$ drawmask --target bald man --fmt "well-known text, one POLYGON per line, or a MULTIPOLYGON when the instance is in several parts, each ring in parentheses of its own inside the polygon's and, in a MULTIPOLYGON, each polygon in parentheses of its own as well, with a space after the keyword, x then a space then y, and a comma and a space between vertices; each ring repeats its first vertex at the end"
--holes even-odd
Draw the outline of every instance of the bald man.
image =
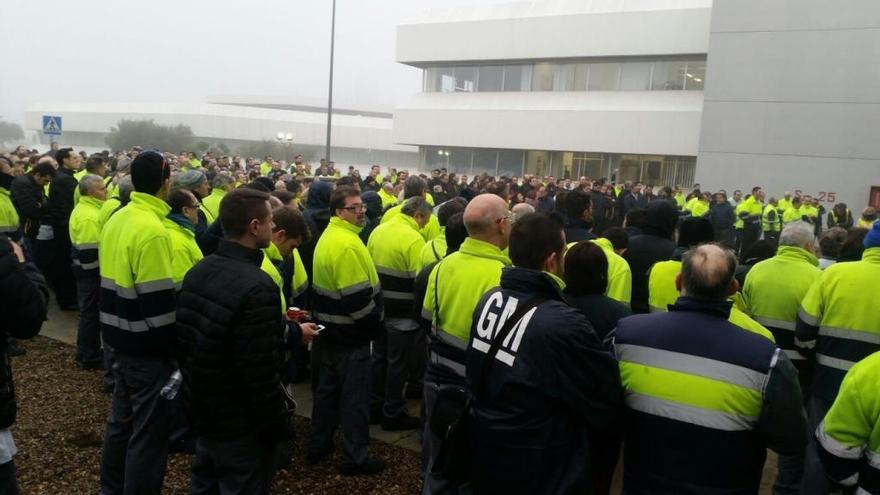
MULTIPOLYGON (((422 317, 430 322, 429 352, 424 391, 426 418, 423 439, 423 469, 425 478, 423 494, 457 493, 458 489, 447 480, 430 471, 439 450, 439 436, 431 428, 432 414, 436 407, 460 406, 451 395, 465 390, 465 355, 474 311, 484 294, 499 285, 502 268, 511 265, 510 260, 502 252, 508 245, 512 217, 504 200, 494 194, 483 194, 474 198, 465 209, 463 219, 468 235, 458 251, 444 258, 432 270, 423 304, 422 317)), ((440 426, 438 431, 446 429, 440 426)))
POLYGON ((788 357, 767 338, 740 328, 728 321, 732 304, 726 300, 739 289, 735 277, 736 261, 732 252, 708 243, 684 253, 681 271, 675 282, 682 295, 668 311, 634 316, 620 320, 613 338, 613 348, 617 356, 629 414, 625 415, 624 493, 677 493, 684 494, 727 493, 758 494, 767 448, 787 456, 804 455, 807 438, 807 425, 796 371, 788 357))

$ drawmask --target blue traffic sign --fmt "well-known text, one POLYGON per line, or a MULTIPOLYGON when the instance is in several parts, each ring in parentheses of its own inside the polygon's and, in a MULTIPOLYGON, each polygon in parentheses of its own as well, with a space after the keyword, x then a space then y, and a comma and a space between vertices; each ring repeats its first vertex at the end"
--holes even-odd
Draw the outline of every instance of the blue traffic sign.
POLYGON ((51 116, 43 115, 42 118, 42 131, 44 135, 51 135, 58 136, 62 135, 62 116, 51 116))

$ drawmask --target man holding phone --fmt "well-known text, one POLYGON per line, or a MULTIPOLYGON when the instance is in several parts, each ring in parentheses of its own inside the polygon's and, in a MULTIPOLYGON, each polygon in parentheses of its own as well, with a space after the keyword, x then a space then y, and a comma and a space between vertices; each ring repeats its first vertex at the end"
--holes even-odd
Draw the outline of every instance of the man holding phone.
POLYGON ((288 437, 286 408, 280 384, 284 334, 285 326, 279 285, 260 267, 264 259, 263 249, 270 246, 274 225, 268 194, 256 190, 243 188, 228 193, 220 202, 219 214, 225 237, 221 239, 217 251, 201 261, 187 273, 180 292, 177 312, 178 332, 178 361, 183 377, 183 390, 193 428, 197 434, 196 455, 193 464, 191 494, 216 493, 267 494, 274 472, 278 446, 288 437))

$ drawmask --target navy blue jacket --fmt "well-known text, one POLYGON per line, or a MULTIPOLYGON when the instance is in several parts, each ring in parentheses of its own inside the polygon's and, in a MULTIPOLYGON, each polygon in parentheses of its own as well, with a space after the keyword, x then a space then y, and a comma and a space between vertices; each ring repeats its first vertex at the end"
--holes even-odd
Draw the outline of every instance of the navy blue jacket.
POLYGON ((585 240, 592 240, 597 238, 590 230, 593 226, 591 224, 583 220, 568 220, 565 225, 564 230, 567 243, 577 242, 585 240))
MULTIPOLYGON (((790 360, 771 342, 762 336, 744 330, 729 323, 730 302, 708 302, 681 296, 668 312, 634 316, 622 319, 614 333, 613 346, 619 357, 624 346, 637 347, 669 353, 669 358, 652 366, 680 371, 679 358, 692 365, 699 358, 703 371, 725 377, 725 370, 737 370, 737 374, 756 372, 768 375, 762 389, 763 407, 756 424, 750 429, 731 430, 706 426, 693 419, 693 414, 676 412, 675 407, 649 412, 629 402, 624 418, 624 495, 758 495, 767 447, 783 455, 803 455, 807 439, 807 425, 796 371, 790 360)), ((627 391, 629 399, 639 392, 627 391)), ((695 371, 690 371, 694 375, 711 376, 695 371)), ((739 383, 735 377, 727 383, 739 383)))
POLYGON ((599 432, 616 431, 615 422, 622 405, 622 394, 616 362, 605 350, 583 314, 564 303, 558 285, 544 272, 520 268, 504 268, 500 285, 485 295, 475 311, 466 357, 468 386, 474 395, 474 406, 470 419, 471 446, 475 463, 474 483, 475 493, 538 494, 593 493, 594 477, 606 476, 617 460, 617 448, 592 449, 599 432), (486 377, 481 375, 491 338, 520 304, 535 296, 545 298, 544 302, 526 314, 514 328, 494 359, 486 377), (596 458, 595 452, 602 452, 602 458, 596 458))

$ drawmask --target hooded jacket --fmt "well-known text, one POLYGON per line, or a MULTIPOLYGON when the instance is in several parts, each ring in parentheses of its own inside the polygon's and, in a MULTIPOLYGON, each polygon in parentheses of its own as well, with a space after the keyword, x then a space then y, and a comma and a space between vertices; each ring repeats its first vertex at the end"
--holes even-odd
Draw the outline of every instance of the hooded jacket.
POLYGON ((307 273, 309 281, 313 280, 313 263, 315 247, 329 222, 331 214, 329 210, 329 201, 332 190, 331 184, 320 180, 315 180, 309 187, 306 206, 303 212, 303 215, 309 227, 311 234, 309 242, 305 243, 298 248, 307 273))
POLYGON ((380 223, 383 209, 382 206, 382 200, 377 192, 370 191, 362 193, 362 200, 366 207, 366 216, 369 221, 359 235, 366 246, 370 235, 373 231, 380 223))
POLYGON ((632 275, 632 296, 631 307, 635 313, 645 313, 649 311, 648 298, 648 271, 655 263, 671 259, 676 247, 672 239, 673 234, 678 218, 678 211, 666 201, 657 201, 649 204, 647 210, 647 218, 642 234, 630 238, 628 248, 623 256, 630 266, 632 275))

